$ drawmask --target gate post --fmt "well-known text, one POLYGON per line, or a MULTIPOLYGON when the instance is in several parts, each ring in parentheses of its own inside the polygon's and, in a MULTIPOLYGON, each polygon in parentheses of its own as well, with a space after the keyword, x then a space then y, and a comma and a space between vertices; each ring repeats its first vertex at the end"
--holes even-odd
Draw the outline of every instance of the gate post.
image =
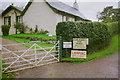
POLYGON ((62 59, 62 36, 60 36, 59 41, 59 45, 60 43, 59 48, 60 48, 59 53, 59 60, 61 63, 62 59))
MULTIPOLYGON (((0 57, 0 79, 2 80, 2 48, 0 51, 1 52, 0 57)), ((1 46, 2 46, 2 45, 1 44, 1 46)))
POLYGON ((35 66, 37 66, 37 60, 36 49, 36 43, 34 44, 35 48, 34 51, 35 49, 35 66))

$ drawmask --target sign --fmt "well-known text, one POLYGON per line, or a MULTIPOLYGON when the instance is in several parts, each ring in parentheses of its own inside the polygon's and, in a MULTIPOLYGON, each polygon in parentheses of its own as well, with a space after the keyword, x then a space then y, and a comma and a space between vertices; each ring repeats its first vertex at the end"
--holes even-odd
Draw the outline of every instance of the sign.
POLYGON ((87 37, 86 41, 87 39, 86 45, 89 45, 89 39, 87 37))
POLYGON ((76 51, 78 50, 74 51, 76 50, 71 50, 71 58, 86 58, 86 51, 76 51))
POLYGON ((73 38, 73 49, 86 49, 87 39, 85 38, 73 38))
POLYGON ((63 48, 72 48, 72 42, 63 42, 63 48))

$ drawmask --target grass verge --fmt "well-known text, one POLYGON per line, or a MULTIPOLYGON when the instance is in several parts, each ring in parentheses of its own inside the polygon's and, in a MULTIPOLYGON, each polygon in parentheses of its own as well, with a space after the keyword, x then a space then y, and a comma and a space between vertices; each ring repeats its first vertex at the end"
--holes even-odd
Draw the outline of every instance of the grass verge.
POLYGON ((93 60, 94 60, 107 56, 115 53, 118 52, 118 38, 120 35, 119 33, 119 35, 115 35, 112 39, 110 44, 108 48, 104 50, 91 54, 88 54, 86 59, 74 58, 64 58, 63 57, 62 62, 67 62, 78 63, 87 62, 93 60))

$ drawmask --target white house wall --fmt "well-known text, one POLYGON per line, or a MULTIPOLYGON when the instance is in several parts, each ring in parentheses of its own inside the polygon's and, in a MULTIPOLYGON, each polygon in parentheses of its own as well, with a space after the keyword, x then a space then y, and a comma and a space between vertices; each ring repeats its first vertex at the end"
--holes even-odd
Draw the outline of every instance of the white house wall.
POLYGON ((41 29, 46 30, 50 31, 49 32, 49 34, 54 35, 55 35, 56 31, 55 33, 56 28, 56 24, 60 21, 62 21, 62 16, 53 12, 51 8, 44 2, 32 2, 31 6, 29 7, 27 11, 24 15, 23 18, 23 22, 31 28, 35 29, 35 26, 38 25, 38 29, 41 30, 41 29))
POLYGON ((4 25, 4 17, 11 16, 11 26, 9 34, 12 35, 10 34, 15 34, 15 30, 14 25, 16 22, 16 18, 15 11, 17 13, 17 17, 18 16, 21 14, 18 12, 14 10, 12 10, 3 16, 2 17, 2 25, 4 25))
POLYGON ((2 26, 2 17, 0 15, 0 35, 2 35, 1 24, 2 26))

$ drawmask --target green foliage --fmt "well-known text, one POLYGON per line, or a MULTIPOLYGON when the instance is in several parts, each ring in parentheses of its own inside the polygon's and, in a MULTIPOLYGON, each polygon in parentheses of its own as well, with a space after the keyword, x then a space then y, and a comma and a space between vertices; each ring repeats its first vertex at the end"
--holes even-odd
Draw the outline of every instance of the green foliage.
POLYGON ((43 34, 13 34, 9 36, 16 37, 33 37, 46 38, 52 38, 56 39, 56 36, 52 35, 54 36, 50 36, 43 34))
POLYGON ((5 36, 9 35, 10 27, 9 25, 3 25, 1 26, 3 35, 5 36))
POLYGON ((120 31, 120 24, 117 22, 113 22, 111 23, 107 23, 109 31, 111 32, 111 36, 112 34, 113 36, 120 33, 119 29, 120 31))
MULTIPOLYGON (((2 75, 2 80, 13 80, 10 78, 15 78, 13 77, 15 76, 9 73, 4 73, 2 75)), ((6 68, 7 67, 4 63, 4 61, 2 61, 2 68, 6 68)), ((7 72, 9 70, 5 71, 7 72)))
MULTIPOLYGON (((12 36, 3 36, 3 38, 7 38, 8 39, 13 40, 19 43, 27 43, 31 40, 28 39, 18 38, 16 38, 12 36)), ((55 46, 53 44, 43 43, 36 43, 43 48, 51 47, 55 46)), ((23 44, 27 47, 30 48, 33 44, 34 43, 29 43, 31 44, 23 44)), ((40 49, 38 46, 37 49, 40 49)), ((45 50, 49 50, 51 49, 47 49, 45 50)), ((31 48, 34 49, 34 48, 35 47, 31 48)))
POLYGON ((16 28, 16 35, 18 31, 21 33, 25 33, 27 31, 28 27, 29 26, 25 26, 24 23, 16 23, 15 25, 14 23, 14 28, 16 28))
POLYGON ((14 77, 15 76, 10 73, 6 73, 8 74, 3 74, 2 76, 2 80, 12 80, 14 77))
POLYGON ((119 44, 118 40, 118 36, 120 35, 115 35, 114 37, 113 35, 111 42, 110 41, 110 46, 104 50, 97 52, 94 54, 88 54, 86 59, 74 58, 63 58, 62 61, 65 62, 79 63, 86 62, 93 60, 99 59, 106 56, 116 53, 118 50, 118 42, 119 44))
POLYGON ((49 31, 41 29, 39 34, 45 34, 49 33, 49 31))
POLYGON ((100 21, 107 23, 108 22, 112 22, 120 20, 119 19, 119 11, 120 9, 114 9, 113 6, 109 6, 105 8, 104 9, 102 12, 98 12, 97 16, 98 20, 102 20, 100 21))
MULTIPOLYGON (((109 32, 107 27, 108 27, 107 25, 103 23, 96 22, 92 23, 94 22, 73 22, 70 21, 66 22, 61 22, 57 24, 56 31, 57 39, 59 39, 60 35, 61 34, 62 34, 63 42, 73 42, 73 38, 89 38, 89 45, 87 46, 87 50, 88 54, 95 52, 99 50, 101 50, 108 46, 111 38, 110 32, 109 32)), ((63 57, 66 57, 66 51, 67 50, 63 49, 63 57)), ((72 49, 68 49, 69 57, 72 49)))
POLYGON ((49 33, 49 31, 41 29, 39 32, 38 27, 38 25, 36 25, 34 32, 34 34, 45 34, 49 33))
POLYGON ((35 34, 38 34, 39 33, 38 26, 37 24, 34 31, 35 34))
POLYGON ((31 27, 29 31, 30 31, 30 34, 33 34, 33 29, 31 27))

